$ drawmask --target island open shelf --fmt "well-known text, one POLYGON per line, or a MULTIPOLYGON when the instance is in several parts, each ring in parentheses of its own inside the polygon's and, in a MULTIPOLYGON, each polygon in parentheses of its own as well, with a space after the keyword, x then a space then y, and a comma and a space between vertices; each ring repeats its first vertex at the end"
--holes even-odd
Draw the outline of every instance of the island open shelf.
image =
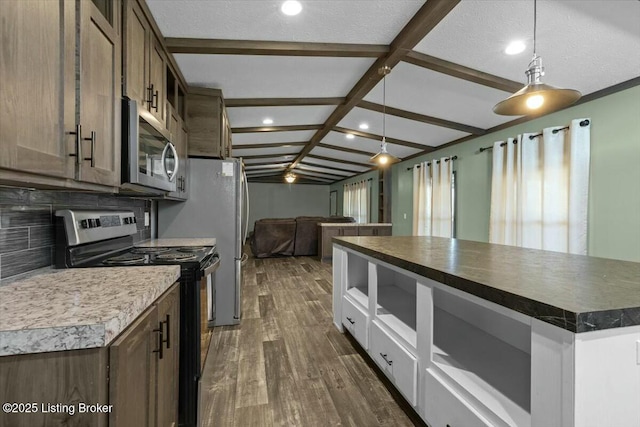
POLYGON ((508 425, 531 426, 531 347, 530 343, 531 331, 530 324, 515 315, 507 316, 496 308, 478 304, 469 299, 437 288, 433 290, 433 326, 432 369, 439 371, 442 377, 475 402, 477 407, 485 407, 480 412, 489 412, 508 425))
POLYGON ((347 253, 347 263, 348 267, 347 272, 346 291, 357 303, 361 304, 364 309, 368 308, 369 293, 368 274, 368 261, 364 258, 353 253, 347 253))
POLYGON ((377 273, 377 301, 375 317, 409 344, 414 350, 416 347, 417 336, 416 331, 416 280, 401 273, 380 265, 376 265, 377 273))

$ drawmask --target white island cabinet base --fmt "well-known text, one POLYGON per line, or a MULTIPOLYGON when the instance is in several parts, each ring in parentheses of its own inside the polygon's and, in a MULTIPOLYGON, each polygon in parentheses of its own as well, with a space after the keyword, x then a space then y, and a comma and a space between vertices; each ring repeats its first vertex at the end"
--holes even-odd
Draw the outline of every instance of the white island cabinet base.
POLYGON ((554 427, 626 426, 640 427, 640 325, 579 333, 569 331, 399 268, 334 243, 333 254, 333 305, 335 326, 342 332, 346 327, 430 427, 483 426, 554 427))

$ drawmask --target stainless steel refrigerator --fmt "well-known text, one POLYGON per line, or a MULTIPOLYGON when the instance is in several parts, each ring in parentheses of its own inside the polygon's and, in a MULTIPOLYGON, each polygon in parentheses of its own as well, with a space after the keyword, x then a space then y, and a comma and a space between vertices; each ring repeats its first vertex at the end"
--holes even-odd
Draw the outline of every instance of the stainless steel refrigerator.
POLYGON ((210 320, 215 326, 239 324, 241 315, 242 265, 247 256, 243 252, 248 224, 248 192, 246 184, 246 176, 240 159, 225 159, 227 160, 189 158, 189 199, 184 202, 176 202, 162 201, 158 203, 158 238, 187 237, 191 238, 214 237, 220 257, 220 266, 216 273, 213 288, 215 297, 210 312, 210 320))

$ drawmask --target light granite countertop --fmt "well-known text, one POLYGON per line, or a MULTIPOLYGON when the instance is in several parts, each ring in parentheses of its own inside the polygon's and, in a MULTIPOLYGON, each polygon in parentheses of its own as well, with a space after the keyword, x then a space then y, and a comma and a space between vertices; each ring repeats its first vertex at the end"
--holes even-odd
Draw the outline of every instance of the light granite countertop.
POLYGON ((102 347, 108 345, 141 314, 180 277, 180 266, 119 267, 105 268, 83 268, 56 270, 0 287, 0 356, 102 347))
POLYGON ((140 242, 133 244, 137 247, 174 247, 197 246, 216 246, 216 238, 160 238, 158 239, 153 239, 140 242))

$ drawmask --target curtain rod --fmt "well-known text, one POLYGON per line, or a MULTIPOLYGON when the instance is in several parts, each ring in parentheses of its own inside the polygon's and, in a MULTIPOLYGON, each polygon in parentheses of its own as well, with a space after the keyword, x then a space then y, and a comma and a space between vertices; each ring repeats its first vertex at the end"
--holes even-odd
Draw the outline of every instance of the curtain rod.
MULTIPOLYGON (((343 185, 350 185, 355 184, 361 182, 363 181, 357 181, 358 182, 354 182, 345 184, 343 185)), ((364 181, 372 181, 373 179, 374 178, 369 178, 365 180, 362 180, 364 181)))
MULTIPOLYGON (((447 162, 450 160, 455 160, 457 159, 457 155, 454 155, 454 156, 447 158, 444 159, 445 162, 447 162)), ((441 160, 436 160, 436 164, 440 164, 441 160)), ((413 169, 413 167, 408 167, 407 169, 408 171, 413 169)), ((426 166, 431 166, 431 162, 430 162, 426 164, 428 165, 426 166)), ((420 164, 419 164, 415 167, 420 168, 420 164)))
MULTIPOLYGON (((560 131, 569 129, 569 125, 564 127, 551 130, 553 134, 557 134, 560 131)), ((580 127, 584 127, 589 125, 590 121, 588 119, 584 119, 586 120, 583 120, 579 123, 580 127)), ((487 150, 493 149, 493 146, 489 146, 487 147, 481 147, 479 150, 480 154, 481 153, 487 150)), ((529 140, 533 140, 537 137, 542 136, 542 132, 533 135, 529 135, 529 140)), ((508 144, 506 143, 508 142, 503 142, 499 145, 502 147, 508 144)), ((514 138, 514 144, 517 144, 517 138, 514 138)))

